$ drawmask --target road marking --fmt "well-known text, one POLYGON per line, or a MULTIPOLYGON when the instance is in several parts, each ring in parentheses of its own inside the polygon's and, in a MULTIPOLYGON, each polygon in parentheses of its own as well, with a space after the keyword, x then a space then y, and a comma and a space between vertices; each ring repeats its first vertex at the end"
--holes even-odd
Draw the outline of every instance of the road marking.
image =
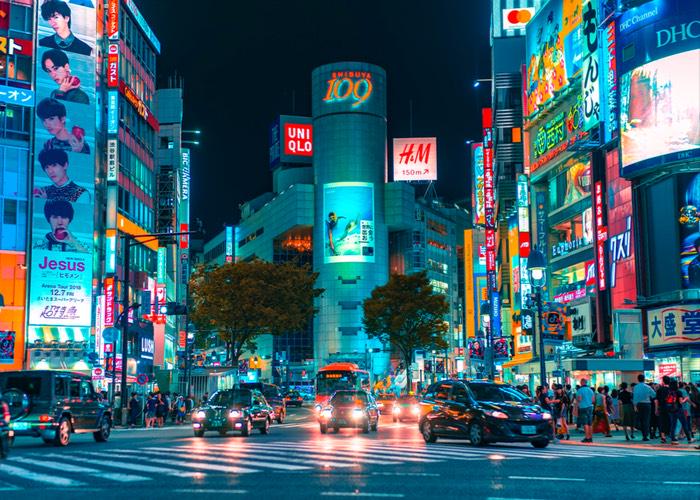
POLYGON ((539 477, 517 476, 508 476, 508 479, 525 480, 531 480, 554 481, 570 481, 585 482, 587 479, 579 478, 573 478, 551 477, 539 477))
MULTIPOLYGON (((367 447, 360 446, 359 449, 352 447, 342 446, 333 451, 354 456, 387 456, 387 459, 391 459, 403 462, 412 462, 425 463, 438 461, 433 459, 401 455, 391 451, 382 451, 381 448, 367 447)), ((316 451, 319 445, 302 444, 288 443, 290 444, 280 443, 276 443, 277 447, 294 450, 305 450, 316 451)))
POLYGON ((182 493, 189 494, 187 493, 198 494, 246 494, 249 492, 246 490, 240 490, 218 489, 173 489, 172 492, 177 493, 182 493))
POLYGON ((7 473, 11 475, 32 481, 47 483, 53 485, 78 487, 79 486, 86 486, 86 483, 56 476, 43 474, 31 471, 18 467, 7 464, 2 464, 2 473, 7 473))
MULTIPOLYGON (((201 477, 202 473, 198 472, 187 472, 172 468, 158 467, 142 464, 122 462, 111 460, 109 461, 97 460, 93 457, 105 458, 105 452, 100 452, 74 451, 73 455, 90 455, 86 459, 90 461, 89 463, 93 465, 139 471, 146 473, 152 473, 170 475, 180 477, 201 477)), ((42 457, 79 460, 81 460, 77 457, 73 457, 56 454, 47 454, 42 457)))
MULTIPOLYGON (((221 456, 211 456, 209 451, 203 450, 190 450, 175 451, 175 448, 168 451, 162 451, 164 448, 157 448, 145 447, 138 450, 149 455, 165 456, 167 457, 175 455, 184 458, 189 458, 196 457, 201 460, 217 462, 220 461, 221 456)), ((264 468, 278 469, 283 470, 307 470, 312 468, 307 466, 271 463, 267 463, 253 460, 237 460, 238 464, 264 468)), ((252 449, 251 453, 256 453, 252 449)))
POLYGON ((700 482, 686 481, 664 481, 663 484, 676 485, 700 485, 700 482))
POLYGON ((24 464, 33 465, 59 471, 87 474, 114 481, 123 482, 146 481, 152 479, 148 477, 118 473, 110 473, 88 467, 74 465, 63 462, 59 462, 47 460, 37 460, 25 457, 12 457, 12 461, 24 464))
POLYGON ((288 456, 297 456, 320 457, 327 459, 338 460, 346 462, 370 464, 383 465, 399 465, 403 463, 400 457, 393 457, 393 459, 379 460, 368 458, 357 453, 351 454, 353 456, 338 456, 336 452, 346 450, 317 450, 317 446, 312 449, 302 446, 297 447, 284 445, 272 444, 265 444, 265 448, 269 450, 277 450, 276 453, 284 452, 288 456), (329 452, 334 454, 329 456, 329 452))
POLYGON ((422 477, 438 477, 441 475, 438 473, 425 473, 415 472, 411 473, 399 472, 372 472, 372 475, 391 476, 399 476, 422 477))
POLYGON ((328 492, 321 492, 321 496, 331 496, 354 497, 368 497, 391 498, 402 498, 406 495, 398 493, 383 493, 361 492, 344 492, 330 491, 328 492))
MULTIPOLYGON (((189 447, 177 447, 181 449, 201 453, 212 454, 216 456, 226 455, 232 457, 248 457, 252 454, 271 461, 287 461, 291 458, 294 463, 299 463, 308 464, 313 466, 354 467, 356 463, 348 463, 340 461, 336 461, 336 458, 325 455, 316 455, 317 458, 313 460, 308 459, 296 458, 297 457, 309 457, 313 456, 293 453, 288 453, 283 456, 279 456, 278 452, 271 450, 256 449, 252 450, 238 450, 223 446, 211 446, 210 449, 220 450, 219 451, 201 450, 193 450, 189 447)), ((308 471, 308 468, 303 469, 308 471)))
POLYGON ((198 462, 186 462, 150 457, 144 457, 141 450, 125 451, 116 452, 116 450, 109 450, 110 456, 114 456, 121 458, 134 459, 133 455, 137 455, 140 462, 146 461, 161 464, 175 466, 180 466, 189 468, 207 470, 230 473, 249 473, 260 472, 260 470, 246 468, 242 467, 228 466, 198 462))

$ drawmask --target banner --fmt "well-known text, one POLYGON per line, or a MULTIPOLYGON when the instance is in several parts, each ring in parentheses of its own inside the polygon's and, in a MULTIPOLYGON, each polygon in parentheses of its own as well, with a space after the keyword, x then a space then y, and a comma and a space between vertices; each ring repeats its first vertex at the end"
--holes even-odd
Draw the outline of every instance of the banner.
POLYGON ((347 262, 374 262, 375 256, 374 223, 374 189, 372 183, 356 182, 343 182, 337 183, 323 184, 323 212, 325 219, 323 223, 325 228, 324 263, 347 262))
POLYGON ((94 8, 51 0, 43 3, 38 10, 38 51, 36 59, 36 121, 34 141, 34 153, 31 249, 31 275, 29 299, 29 325, 92 326, 93 235, 95 160, 95 59, 96 13, 94 8))
POLYGON ((688 305, 684 306, 679 305, 647 310, 648 341, 650 348, 655 347, 663 347, 686 344, 695 344, 700 342, 700 306, 696 305, 688 305))

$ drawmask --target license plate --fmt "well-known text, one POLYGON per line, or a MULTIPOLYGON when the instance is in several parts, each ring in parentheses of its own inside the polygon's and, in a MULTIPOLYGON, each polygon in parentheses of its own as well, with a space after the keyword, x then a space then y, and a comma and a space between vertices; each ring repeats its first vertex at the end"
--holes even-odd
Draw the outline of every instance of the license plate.
POLYGON ((16 422, 12 424, 12 428, 15 430, 26 430, 31 428, 31 424, 26 422, 16 422))
POLYGON ((536 426, 522 426, 521 429, 522 434, 526 434, 533 435, 537 433, 536 426))

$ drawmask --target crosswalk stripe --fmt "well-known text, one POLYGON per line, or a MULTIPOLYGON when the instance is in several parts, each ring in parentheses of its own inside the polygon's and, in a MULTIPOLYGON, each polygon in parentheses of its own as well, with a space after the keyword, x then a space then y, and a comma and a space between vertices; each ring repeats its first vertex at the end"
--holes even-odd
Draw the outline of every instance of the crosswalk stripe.
MULTIPOLYGON (((182 458, 187 458, 198 457, 198 459, 209 461, 217 461, 219 457, 212 457, 208 456, 205 450, 196 451, 192 450, 174 453, 172 448, 168 451, 162 451, 162 448, 147 448, 141 448, 137 451, 144 454, 160 456, 171 456, 175 455, 182 458)), ((244 460, 237 460, 238 464, 249 466, 292 471, 295 470, 307 470, 312 468, 308 466, 272 463, 267 463, 258 461, 244 460)))
POLYGON ((57 486, 68 486, 72 487, 87 486, 86 483, 58 476, 44 474, 32 471, 19 467, 4 463, 0 470, 0 474, 8 474, 23 479, 42 483, 46 483, 57 486))
MULTIPOLYGON (((150 465, 122 462, 111 460, 111 456, 109 461, 98 460, 94 457, 105 458, 105 453, 99 452, 75 451, 73 455, 87 455, 91 465, 138 471, 146 473, 151 473, 169 475, 180 477, 200 477, 202 473, 194 472, 189 472, 183 471, 173 468, 156 467, 150 465)), ((50 458, 60 458, 64 460, 68 458, 76 461, 82 459, 78 457, 67 456, 56 454, 41 455, 50 458)))
POLYGON ((188 468, 206 470, 229 473, 249 473, 260 472, 257 470, 248 468, 233 466, 226 466, 215 464, 200 462, 188 461, 186 462, 153 457, 143 457, 141 450, 121 450, 117 453, 116 451, 110 450, 110 456, 114 456, 121 458, 133 459, 133 455, 138 455, 141 461, 146 461, 166 465, 187 467, 188 468))
POLYGON ((59 462, 48 460, 38 460, 25 457, 14 457, 9 460, 14 462, 18 462, 22 464, 33 465, 58 471, 80 473, 98 476, 102 479, 106 479, 114 481, 124 482, 145 481, 152 478, 142 476, 119 473, 111 473, 88 467, 82 466, 78 466, 63 462, 59 462))
MULTIPOLYGON (((406 455, 399 456, 395 453, 379 451, 373 451, 371 455, 374 456, 385 456, 386 454, 388 460, 392 459, 401 462, 420 462, 424 463, 437 461, 432 459, 410 456, 404 456, 406 455)), ((312 445, 305 445, 299 446, 293 443, 288 445, 278 444, 267 444, 266 447, 270 448, 274 447, 292 450, 300 448, 304 450, 313 451, 312 445)), ((341 452, 354 456, 360 456, 364 458, 368 454, 365 449, 360 450, 349 448, 343 448, 341 452)), ((382 463, 386 463, 384 460, 382 463)))
MULTIPOLYGON (((343 457, 329 454, 323 450, 311 450, 313 451, 301 450, 297 451, 292 448, 280 449, 272 444, 266 444, 264 448, 259 448, 254 451, 255 454, 279 456, 280 452, 284 452, 284 456, 289 458, 300 457, 314 458, 314 464, 321 460, 328 461, 328 460, 337 461, 343 463, 348 461, 350 466, 359 462, 363 463, 380 465, 391 464, 399 464, 403 462, 397 461, 376 460, 368 458, 343 457)), ((219 449, 227 445, 211 445, 211 447, 219 449)))
MULTIPOLYGON (((278 462, 287 461, 291 458, 294 463, 307 464, 314 466, 335 467, 354 467, 356 464, 345 462, 335 461, 332 457, 326 456, 315 460, 311 460, 294 457, 280 457, 279 452, 260 450, 256 450, 251 453, 265 461, 278 462)), ((242 457, 250 457, 251 452, 248 450, 234 450, 223 448, 216 448, 216 449, 204 451, 198 451, 199 454, 213 455, 216 457, 229 457, 238 459, 242 457)), ((310 455, 298 455, 301 456, 310 457, 310 455)), ((305 467, 307 470, 309 467, 305 467)))

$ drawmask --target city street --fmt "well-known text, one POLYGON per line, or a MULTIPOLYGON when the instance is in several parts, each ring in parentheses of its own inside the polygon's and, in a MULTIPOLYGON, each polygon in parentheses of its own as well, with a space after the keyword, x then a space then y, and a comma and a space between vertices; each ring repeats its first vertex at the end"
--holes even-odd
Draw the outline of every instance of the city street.
POLYGON ((677 450, 597 444, 585 446, 575 441, 538 450, 528 445, 491 445, 477 449, 462 441, 442 439, 432 445, 425 445, 414 423, 394 423, 383 417, 378 432, 365 435, 351 430, 341 430, 339 434, 320 435, 310 408, 290 409, 286 423, 273 426, 267 437, 256 432, 248 438, 208 433, 203 439, 193 437, 190 426, 155 429, 115 430, 107 444, 94 443, 91 435, 77 435, 67 448, 48 447, 39 440, 23 438, 16 442, 9 459, 0 464, 0 494, 4 498, 158 498, 175 495, 206 497, 314 498, 337 497, 416 498, 570 498, 583 495, 587 498, 695 498, 700 487, 700 452, 689 447, 677 450))

